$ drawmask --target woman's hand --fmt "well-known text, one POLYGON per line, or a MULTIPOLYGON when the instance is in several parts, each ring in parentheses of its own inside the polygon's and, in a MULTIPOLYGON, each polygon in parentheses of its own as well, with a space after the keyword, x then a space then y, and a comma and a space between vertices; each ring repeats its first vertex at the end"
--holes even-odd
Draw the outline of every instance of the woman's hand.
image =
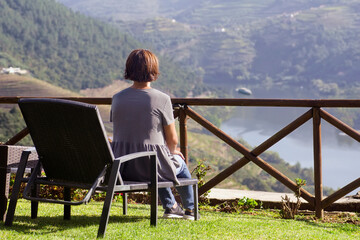
POLYGON ((183 155, 179 150, 180 149, 176 149, 172 154, 175 155, 179 155, 184 161, 185 159, 183 155))

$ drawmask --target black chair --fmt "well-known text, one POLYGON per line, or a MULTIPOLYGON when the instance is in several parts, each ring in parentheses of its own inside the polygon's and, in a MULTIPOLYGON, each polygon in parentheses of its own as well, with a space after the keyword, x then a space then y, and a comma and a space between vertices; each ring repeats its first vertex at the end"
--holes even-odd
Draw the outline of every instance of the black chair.
MULTIPOLYGON (((37 152, 39 160, 29 179, 23 177, 25 169, 31 149, 23 152, 16 176, 5 221, 6 226, 12 225, 21 183, 28 182, 22 196, 32 202, 37 201, 64 204, 64 219, 70 219, 71 206, 89 202, 94 191, 105 191, 106 195, 98 231, 98 237, 104 237, 107 225, 114 192, 124 193, 123 214, 127 213, 126 193, 133 192, 146 191, 151 193, 151 211, 150 224, 156 226, 157 222, 158 188, 173 187, 174 182, 158 182, 157 173, 157 158, 155 152, 142 152, 126 155, 115 159, 112 152, 97 106, 72 101, 55 99, 20 99, 19 105, 37 152), (149 177, 149 182, 124 181, 119 171, 121 164, 140 157, 148 157, 150 162, 149 177), (38 184, 64 186, 64 200, 57 200, 37 197, 38 184), (86 196, 80 201, 71 201, 70 194, 70 188, 88 189, 86 196), (40 176, 43 169, 45 176, 40 176)), ((180 186, 193 185, 195 206, 195 219, 198 220, 198 202, 197 179, 179 179, 180 186)), ((32 209, 32 216, 37 217, 37 204, 32 209)))

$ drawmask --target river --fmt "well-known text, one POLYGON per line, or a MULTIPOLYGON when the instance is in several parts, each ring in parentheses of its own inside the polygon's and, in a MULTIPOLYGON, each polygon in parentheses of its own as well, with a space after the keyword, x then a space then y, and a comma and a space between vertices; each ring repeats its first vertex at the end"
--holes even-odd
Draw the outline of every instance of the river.
MULTIPOLYGON (((334 127, 322 120, 322 152, 323 174, 323 185, 331 187, 335 190, 344 186, 359 177, 360 163, 360 144, 349 137, 342 134, 334 127)), ((303 113, 309 109, 295 108, 262 108, 239 107, 234 117, 222 123, 221 128, 224 132, 236 139, 242 138, 252 146, 256 146, 260 144, 284 127, 303 113)), ((269 150, 278 152, 280 157, 291 164, 300 163, 302 167, 313 167, 313 151, 312 128, 312 119, 273 146, 269 150)), ((355 194, 360 188, 353 191, 350 195, 355 194)))

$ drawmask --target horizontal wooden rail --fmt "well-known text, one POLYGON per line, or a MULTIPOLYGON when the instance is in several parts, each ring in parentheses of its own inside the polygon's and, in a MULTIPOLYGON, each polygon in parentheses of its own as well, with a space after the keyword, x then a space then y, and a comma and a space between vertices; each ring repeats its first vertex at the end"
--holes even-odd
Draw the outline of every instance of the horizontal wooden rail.
POLYGON ((22 96, 19 96, 15 97, 0 97, 0 104, 17 104, 21 98, 37 98, 62 99, 75 101, 92 104, 99 105, 111 105, 111 98, 99 98, 79 97, 34 97, 22 96))
MULTIPOLYGON (((172 104, 179 104, 197 106, 244 106, 279 107, 304 107, 308 108, 315 107, 320 107, 335 108, 339 107, 350 108, 360 108, 360 100, 345 99, 321 99, 317 100, 301 99, 247 99, 237 98, 227 99, 225 98, 221 99, 199 98, 172 98, 172 104)), ((111 98, 100 98, 78 97, 44 97, 47 98, 55 98, 64 99, 82 102, 99 105, 111 105, 111 98)), ((17 104, 20 98, 35 98, 37 97, 18 96, 16 97, 0 97, 0 104, 17 104)))
POLYGON ((315 107, 327 107, 331 108, 335 107, 358 108, 360 107, 360 100, 349 100, 331 99, 321 100, 293 99, 219 99, 197 98, 173 98, 172 101, 175 104, 183 104, 195 106, 244 106, 279 107, 304 107, 308 108, 315 107))

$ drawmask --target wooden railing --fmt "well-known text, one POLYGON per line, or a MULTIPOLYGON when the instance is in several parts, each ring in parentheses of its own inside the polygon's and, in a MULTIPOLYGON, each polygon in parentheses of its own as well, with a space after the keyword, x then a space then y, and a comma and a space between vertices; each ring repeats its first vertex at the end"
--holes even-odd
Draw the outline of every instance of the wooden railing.
MULTIPOLYGON (((360 100, 295 100, 273 99, 210 99, 188 98, 173 98, 172 101, 175 107, 175 116, 179 118, 180 130, 180 149, 188 161, 187 124, 188 117, 192 119, 244 156, 211 179, 203 186, 198 190, 201 195, 224 180, 251 161, 289 188, 293 191, 296 191, 297 187, 296 183, 258 156, 299 127, 311 119, 313 123, 313 142, 314 164, 314 174, 315 196, 301 188, 301 195, 315 210, 316 217, 323 218, 323 210, 337 200, 354 190, 360 186, 360 177, 324 199, 323 194, 322 173, 321 134, 321 119, 323 119, 354 139, 360 142, 360 134, 355 130, 330 114, 321 108, 360 108, 360 100), (309 110, 290 123, 254 149, 250 150, 229 136, 199 114, 189 106, 241 106, 264 107, 296 107, 309 108, 309 110)), ((72 100, 99 105, 111 105, 111 98, 61 98, 64 99, 72 100)), ((26 128, 19 133, 7 141, 6 144, 13 145, 29 133, 26 128)), ((16 104, 21 97, 0 97, 0 104, 16 104)))

